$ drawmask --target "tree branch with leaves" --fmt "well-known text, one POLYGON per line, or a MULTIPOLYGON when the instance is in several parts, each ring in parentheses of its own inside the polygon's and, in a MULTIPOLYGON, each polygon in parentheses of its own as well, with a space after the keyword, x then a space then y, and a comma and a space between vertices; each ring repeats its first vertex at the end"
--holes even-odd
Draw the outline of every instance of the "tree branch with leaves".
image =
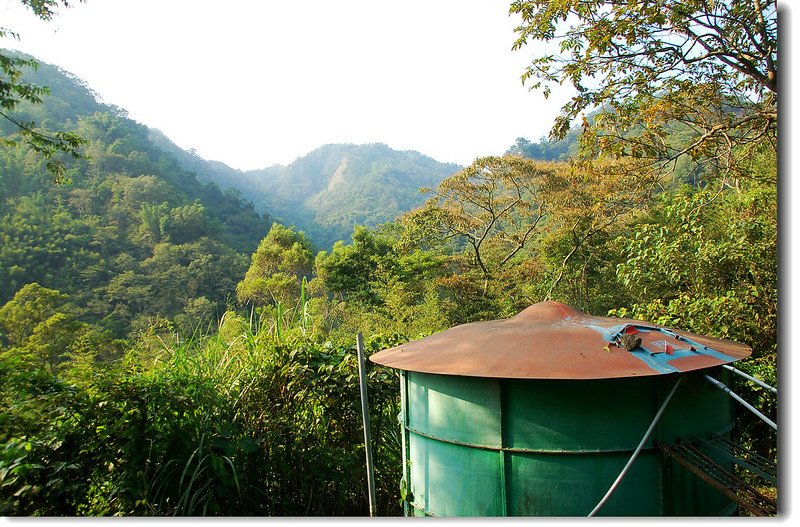
POLYGON ((507 156, 479 158, 468 167, 441 182, 437 188, 429 191, 433 194, 423 207, 406 215, 404 222, 413 230, 415 226, 442 241, 452 240, 466 247, 472 261, 483 277, 485 291, 489 281, 497 271, 505 266, 529 243, 543 223, 549 211, 548 191, 560 169, 558 164, 533 161, 519 157, 507 156))
MULTIPOLYGON (((54 184, 64 182, 67 168, 58 155, 64 154, 76 159, 82 158, 81 148, 86 142, 77 134, 67 131, 49 131, 38 128, 35 122, 22 121, 14 115, 14 111, 22 104, 41 104, 44 97, 50 93, 46 87, 38 86, 24 80, 24 69, 37 69, 37 64, 35 60, 0 52, 0 117, 11 123, 16 130, 14 134, 0 138, 0 146, 9 147, 22 143, 47 160, 46 169, 53 177, 54 184)), ((56 8, 60 5, 68 8, 71 4, 66 0, 21 0, 22 4, 29 8, 37 18, 47 21, 54 16, 56 8)), ((0 26, 0 37, 10 37, 19 40, 19 34, 0 26)))
POLYGON ((551 138, 563 138, 580 114, 595 110, 599 112, 587 130, 596 152, 647 159, 663 168, 685 155, 699 162, 713 162, 720 173, 737 173, 737 161, 747 154, 737 147, 758 145, 764 140, 776 145, 778 76, 777 0, 515 0, 509 11, 521 17, 513 49, 520 50, 533 40, 556 46, 557 51, 535 55, 521 79, 548 97, 554 85, 570 84, 576 93, 563 108, 551 131, 551 138), (679 144, 675 142, 675 127, 690 131, 679 144))

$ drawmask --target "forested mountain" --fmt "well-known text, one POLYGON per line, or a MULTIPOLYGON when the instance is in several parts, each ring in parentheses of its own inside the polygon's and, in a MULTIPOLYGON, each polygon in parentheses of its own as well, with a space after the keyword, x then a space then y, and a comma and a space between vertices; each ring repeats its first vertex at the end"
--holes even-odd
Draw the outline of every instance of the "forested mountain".
MULTIPOLYGON (((208 322, 223 311, 236 284, 248 266, 249 256, 270 227, 269 217, 260 215, 235 191, 223 191, 213 183, 201 183, 194 172, 187 170, 174 155, 154 145, 150 129, 127 118, 120 109, 99 103, 92 92, 79 80, 53 66, 43 64, 28 74, 26 81, 51 88, 41 105, 20 106, 14 115, 18 121, 33 122, 54 131, 73 130, 86 140, 83 159, 64 158, 69 182, 53 186, 44 161, 24 141, 0 150, 0 304, 10 300, 21 287, 34 282, 69 295, 74 311, 85 320, 100 321, 117 335, 148 326, 155 317, 181 317, 187 326, 208 322)), ((2 134, 7 137, 16 131, 11 123, 3 121, 2 134)))
MULTIPOLYGON (((464 323, 507 318, 542 300, 560 301, 588 314, 626 317, 746 344, 754 353, 736 367, 770 385, 778 385, 777 3, 739 2, 689 3, 678 0, 585 3, 520 0, 510 5, 522 18, 516 47, 533 51, 526 79, 584 86, 556 120, 550 140, 518 140, 505 155, 479 158, 463 169, 379 145, 326 145, 289 165, 245 173, 183 151, 161 133, 127 119, 123 110, 102 104, 81 81, 45 64, 36 72, 18 71, 28 63, 0 53, 0 514, 11 516, 319 516, 396 515, 418 506, 396 417, 403 410, 395 372, 373 364, 366 370, 377 496, 374 507, 366 491, 356 335, 363 335, 366 355, 464 323), (71 130, 76 141, 42 152, 31 129, 19 135, 21 121, 44 125, 50 138, 71 130), (539 43, 561 38, 551 29, 569 17, 573 44, 559 56, 539 43), (257 213, 266 210, 308 232, 321 250, 304 234, 257 213), (25 82, 49 86, 53 94, 37 104, 37 90, 25 82), (697 41, 685 33, 699 21, 709 24, 697 41), (568 126, 592 107, 608 110, 585 118, 576 130, 568 126), (376 227, 350 225, 381 222, 409 209, 424 196, 424 204, 376 227), (686 45, 663 47, 664 38, 686 45), (71 158, 78 144, 85 157, 71 158)), ((754 514, 777 510, 777 427, 778 398, 763 386, 720 374, 734 382, 732 390, 764 413, 765 420, 742 410, 724 436, 749 456, 735 471, 749 486, 743 503, 754 514)), ((42 20, 63 0, 23 1, 42 20)), ((615 345, 604 352, 627 353, 615 345)))
POLYGON ((180 148, 158 130, 150 130, 149 138, 153 143, 173 155, 183 167, 196 173, 201 181, 214 182, 221 188, 235 188, 247 199, 253 202, 257 212, 270 214, 278 221, 304 231, 319 249, 328 249, 338 240, 348 240, 355 225, 373 226, 388 221, 422 204, 424 196, 419 192, 420 188, 434 187, 461 168, 457 164, 439 162, 416 151, 398 151, 380 143, 358 145, 352 144, 330 144, 322 146, 286 165, 275 165, 260 170, 240 171, 217 161, 209 161, 180 148))
POLYGON ((433 187, 460 168, 456 164, 441 163, 414 151, 395 151, 383 143, 361 145, 345 144, 330 144, 321 147, 285 166, 275 166, 255 171, 229 173, 223 176, 209 169, 207 173, 222 186, 229 185, 242 191, 243 195, 253 201, 257 211, 267 211, 280 221, 304 230, 319 249, 329 248, 335 241, 348 239, 355 225, 373 226, 388 221, 421 204, 425 198, 418 190, 423 187, 433 187))
MULTIPOLYGON (((271 216, 304 231, 318 248, 330 248, 337 240, 348 240, 355 225, 373 226, 391 220, 424 202, 420 187, 433 187, 461 167, 440 163, 415 151, 396 151, 383 144, 323 146, 288 165, 244 172, 181 149, 162 133, 130 120, 123 109, 101 103, 85 82, 54 66, 44 64, 25 73, 27 82, 51 89, 43 104, 18 106, 14 118, 55 131, 75 131, 86 140, 84 159, 74 160, 65 156, 68 183, 54 187, 44 162, 24 142, 0 153, 0 238, 0 303, 11 299, 17 290, 31 281, 69 294, 81 313, 92 319, 103 319, 120 335, 134 327, 145 327, 153 316, 183 316, 195 323, 211 319, 222 307, 246 269, 248 257, 269 229, 271 216), (198 261, 206 261, 209 267, 198 273, 198 261), (197 317, 186 317, 186 309, 197 311, 197 317)), ((0 125, 3 136, 15 133, 14 126, 7 121, 0 125)))

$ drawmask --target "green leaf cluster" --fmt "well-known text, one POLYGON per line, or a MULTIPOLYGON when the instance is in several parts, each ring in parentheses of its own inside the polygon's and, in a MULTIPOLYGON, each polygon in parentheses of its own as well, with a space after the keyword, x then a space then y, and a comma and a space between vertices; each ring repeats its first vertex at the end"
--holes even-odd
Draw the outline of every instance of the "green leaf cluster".
POLYGON ((156 316, 173 318, 181 330, 189 333, 199 325, 207 325, 222 313, 233 296, 235 285, 246 269, 247 257, 270 226, 270 218, 259 215, 236 192, 223 192, 213 184, 200 184, 195 174, 183 169, 173 156, 150 142, 150 130, 125 118, 120 112, 95 102, 92 93, 78 81, 47 65, 40 65, 31 80, 51 85, 51 95, 35 106, 20 105, 17 112, 51 125, 67 127, 84 137, 87 157, 69 162, 70 183, 53 187, 45 161, 23 142, 0 151, 0 302, 7 302, 26 284, 35 283, 70 295, 78 320, 100 324, 120 337, 145 329, 156 316))
POLYGON ((514 49, 524 49, 529 43, 538 42, 533 58, 521 78, 548 97, 554 84, 568 84, 575 93, 563 108, 551 131, 551 138, 562 139, 582 113, 588 148, 608 154, 648 159, 665 167, 686 156, 697 162, 713 164, 723 177, 740 171, 733 149, 757 146, 764 141, 776 145, 778 74, 778 8, 775 0, 749 2, 689 0, 612 1, 604 0, 517 0, 511 3, 510 12, 520 17, 514 49), (678 123, 689 133, 676 143, 669 129, 678 123), (598 111, 592 123, 587 120, 585 112, 598 111))
MULTIPOLYGON (((5 515, 151 515, 348 516, 360 514, 367 507, 355 348, 293 334, 281 339, 267 326, 251 331, 245 319, 228 313, 218 335, 200 336, 179 344, 162 339, 158 361, 142 362, 142 350, 130 349, 122 361, 71 379, 34 363, 22 363, 10 353, 0 357, 0 401, 9 411, 0 418, 0 500, 5 515)), ((395 373, 372 367, 368 372, 373 436, 376 450, 379 503, 383 514, 398 513, 396 483, 399 473, 399 437, 395 430, 398 408, 395 373)), ((367 340, 368 354, 398 342, 400 336, 367 340)), ((33 290, 42 303, 53 295, 45 291, 33 290)))

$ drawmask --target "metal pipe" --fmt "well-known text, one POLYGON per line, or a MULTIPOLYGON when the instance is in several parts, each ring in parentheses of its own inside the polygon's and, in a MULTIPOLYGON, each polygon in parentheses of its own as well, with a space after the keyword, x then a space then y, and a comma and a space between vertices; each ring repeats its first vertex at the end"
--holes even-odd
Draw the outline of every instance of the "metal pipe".
POLYGON ((401 493, 403 508, 403 516, 408 518, 409 512, 410 500, 408 497, 410 493, 410 468, 409 447, 408 412, 407 394, 408 390, 408 384, 407 379, 408 371, 400 370, 401 389, 400 394, 401 411, 400 418, 402 428, 401 443, 403 478, 401 482, 402 488, 405 489, 405 494, 401 493))
POLYGON ((683 377, 679 377, 663 402, 650 425, 646 431, 642 439, 630 458, 618 476, 605 495, 595 507, 588 515, 588 517, 594 517, 611 496, 618 486, 632 465, 652 433, 664 410, 671 399, 683 377))
POLYGON ((753 382, 767 389, 773 393, 777 395, 777 388, 773 387, 758 379, 736 368, 726 364, 721 366, 739 375, 744 378, 753 382))
POLYGON ((715 386, 732 397, 732 398, 740 403, 767 424, 777 431, 777 424, 768 418, 754 407, 745 401, 745 400, 735 393, 723 383, 707 375, 703 375, 707 380, 715 386))
POLYGON ((360 332, 356 335, 360 386, 362 414, 364 430, 368 486, 370 517, 376 517, 376 497, 371 439, 369 417, 369 413, 364 350, 362 334, 360 332))

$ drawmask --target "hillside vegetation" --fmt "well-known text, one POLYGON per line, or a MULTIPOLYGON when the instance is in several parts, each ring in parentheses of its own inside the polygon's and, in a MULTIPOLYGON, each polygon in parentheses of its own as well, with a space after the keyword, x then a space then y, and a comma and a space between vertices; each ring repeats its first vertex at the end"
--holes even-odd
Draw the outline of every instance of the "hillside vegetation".
POLYGON ((350 144, 324 145, 286 166, 278 166, 226 176, 216 176, 211 180, 241 190, 242 194, 254 203, 256 210, 268 212, 281 222, 304 231, 319 249, 328 249, 338 240, 347 239, 356 225, 374 227, 420 205, 424 200, 418 189, 434 186, 460 168, 456 165, 440 163, 415 151, 396 151, 383 144, 354 145, 350 144))
MULTIPOLYGON (((562 57, 537 56, 523 78, 581 86, 558 120, 550 140, 518 140, 505 155, 479 158, 466 167, 445 166, 413 152, 396 152, 383 145, 326 145, 289 165, 244 174, 180 150, 164 136, 126 118, 123 110, 101 105, 81 82, 47 65, 25 75, 51 87, 52 95, 39 105, 19 104, 13 115, 56 131, 73 131, 81 136, 83 157, 39 152, 11 122, 3 122, 0 155, 0 513, 10 516, 130 515, 355 516, 369 512, 354 344, 357 331, 366 335, 367 354, 463 323, 509 317, 539 300, 558 300, 590 314, 626 316, 747 344, 754 354, 736 366, 774 386, 778 380, 778 260, 776 14, 773 2, 756 13, 751 3, 653 1, 594 4, 529 0, 510 5, 522 18, 516 47, 554 39, 558 19, 577 23, 562 57), (721 21, 723 49, 700 60, 691 52, 679 72, 681 46, 655 46, 661 33, 692 27, 688 20, 721 21), (62 160, 67 180, 56 186, 47 161, 62 160), (593 107, 602 109, 571 129, 572 118, 593 107), (753 68, 733 69, 718 60, 746 60, 753 68), (642 38, 650 45, 631 49, 642 38)), ((400 515, 407 495, 400 451, 398 374, 369 364, 370 417, 373 428, 379 515, 400 515)), ((731 438, 754 454, 777 460, 777 435, 751 414, 738 411, 731 438)), ((737 379, 733 390, 776 420, 778 403, 769 391, 737 379)), ((777 486, 737 469, 750 483, 775 496, 777 486)))
POLYGON ((304 231, 318 249, 330 249, 336 241, 347 239, 356 225, 372 227, 393 220, 398 216, 422 204, 424 198, 419 189, 432 187, 460 169, 458 165, 440 162, 414 151, 397 151, 384 144, 326 144, 284 166, 277 165, 258 170, 244 171, 234 169, 220 162, 206 160, 180 148, 157 130, 150 130, 150 142, 174 156, 183 168, 195 172, 200 181, 213 183, 224 189, 234 189, 241 192, 242 197, 253 203, 255 212, 269 215, 282 223, 304 231))
MULTIPOLYGON (((100 104, 81 82, 54 67, 43 64, 30 75, 30 80, 50 87, 51 94, 42 105, 20 107, 17 113, 20 120, 30 120, 50 128, 76 131, 85 141, 83 159, 66 159, 68 184, 54 186, 42 160, 24 142, 0 151, 0 302, 6 303, 27 284, 35 283, 66 293, 78 319, 96 322, 119 338, 133 330, 143 330, 158 317, 177 318, 189 329, 216 320, 225 310, 239 274, 246 270, 250 254, 272 224, 268 215, 260 215, 237 192, 220 190, 215 184, 199 182, 195 174, 184 169, 172 155, 152 145, 147 128, 127 118, 121 110, 100 104)), ((10 123, 4 123, 4 134, 14 132, 10 123)))

